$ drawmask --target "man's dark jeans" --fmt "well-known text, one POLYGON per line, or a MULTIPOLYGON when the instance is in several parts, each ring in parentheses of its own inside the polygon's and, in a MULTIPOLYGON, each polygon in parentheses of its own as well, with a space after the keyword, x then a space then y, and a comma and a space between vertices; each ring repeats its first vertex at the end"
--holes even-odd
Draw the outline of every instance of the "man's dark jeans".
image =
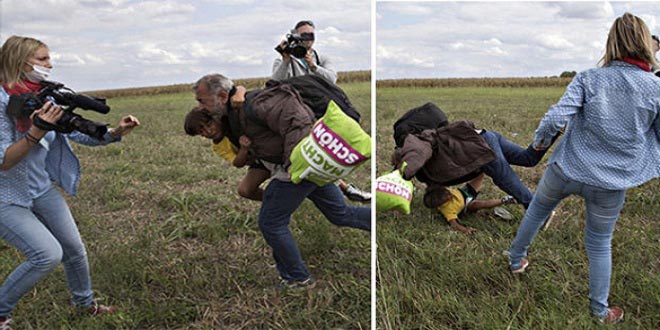
POLYGON ((494 183, 502 190, 513 197, 527 209, 532 199, 533 195, 529 190, 521 181, 510 165, 514 165, 526 167, 532 167, 538 164, 545 154, 547 149, 542 151, 536 151, 531 144, 525 149, 516 144, 509 141, 500 134, 493 131, 483 131, 482 136, 496 155, 497 159, 483 166, 482 169, 485 174, 491 177, 494 183))
POLYGON ((356 228, 367 231, 371 231, 371 208, 350 206, 346 202, 339 188, 334 184, 330 184, 320 187, 313 183, 305 180, 298 184, 273 179, 265 190, 262 205, 259 216, 259 226, 267 243, 271 246, 280 276, 287 280, 305 280, 311 276, 302 260, 301 255, 294 238, 288 227, 292 214, 306 198, 310 199, 329 221, 338 226, 344 226, 356 228))

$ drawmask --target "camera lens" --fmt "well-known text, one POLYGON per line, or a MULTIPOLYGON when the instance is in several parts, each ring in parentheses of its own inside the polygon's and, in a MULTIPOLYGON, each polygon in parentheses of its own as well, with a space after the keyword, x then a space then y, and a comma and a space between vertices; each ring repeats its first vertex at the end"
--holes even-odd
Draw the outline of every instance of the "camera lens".
POLYGON ((302 45, 298 45, 290 49, 290 54, 298 58, 304 58, 307 53, 307 49, 303 46, 302 45))

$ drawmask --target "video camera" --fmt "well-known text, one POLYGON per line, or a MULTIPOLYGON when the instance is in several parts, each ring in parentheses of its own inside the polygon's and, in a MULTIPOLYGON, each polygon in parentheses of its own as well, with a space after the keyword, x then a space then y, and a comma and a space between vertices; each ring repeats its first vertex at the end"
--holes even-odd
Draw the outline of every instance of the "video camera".
POLYGON ((304 58, 308 50, 304 45, 303 41, 314 41, 314 33, 304 33, 300 34, 294 33, 290 33, 286 35, 287 40, 283 48, 282 45, 279 45, 274 49, 280 53, 284 53, 289 54, 301 59, 304 58))
POLYGON ((47 81, 40 82, 42 87, 38 92, 15 95, 11 95, 7 109, 7 114, 15 118, 27 118, 31 116, 34 111, 39 109, 48 101, 56 105, 62 106, 63 112, 62 116, 54 125, 43 120, 38 116, 33 117, 33 124, 38 127, 44 130, 53 130, 63 133, 69 133, 75 130, 95 138, 102 141, 107 129, 107 123, 95 122, 88 120, 73 112, 74 109, 79 108, 86 110, 92 110, 106 115, 110 111, 110 107, 105 104, 105 99, 95 98, 81 94, 76 93, 62 84, 57 82, 47 81))

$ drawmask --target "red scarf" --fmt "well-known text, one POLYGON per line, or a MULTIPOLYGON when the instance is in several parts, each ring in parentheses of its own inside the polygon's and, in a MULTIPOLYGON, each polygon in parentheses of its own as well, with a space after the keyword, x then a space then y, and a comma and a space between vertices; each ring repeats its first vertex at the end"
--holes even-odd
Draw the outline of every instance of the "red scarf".
POLYGON ((622 58, 621 61, 634 65, 635 65, 639 67, 643 70, 649 72, 651 71, 651 68, 649 63, 637 59, 631 58, 622 58))
MULTIPOLYGON (((9 95, 18 95, 28 93, 33 93, 39 90, 42 86, 38 83, 34 83, 26 80, 21 83, 16 83, 11 89, 6 85, 2 86, 9 95)), ((16 125, 17 130, 21 133, 25 133, 32 125, 32 120, 28 117, 29 118, 18 118, 16 125)))

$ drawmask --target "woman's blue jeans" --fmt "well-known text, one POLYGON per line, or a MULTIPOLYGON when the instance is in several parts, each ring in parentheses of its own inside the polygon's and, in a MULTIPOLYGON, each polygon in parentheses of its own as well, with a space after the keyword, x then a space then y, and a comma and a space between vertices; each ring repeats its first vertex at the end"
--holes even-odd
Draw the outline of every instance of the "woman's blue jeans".
POLYGON ((286 280, 305 280, 311 276, 303 262, 300 252, 293 236, 288 227, 292 214, 306 198, 310 199, 329 221, 338 226, 345 226, 370 231, 371 227, 371 207, 348 206, 339 188, 334 184, 319 186, 309 181, 304 180, 298 184, 273 179, 265 189, 259 217, 259 227, 267 243, 271 246, 276 264, 281 277, 286 280))
POLYGON ((510 249, 510 261, 511 267, 515 268, 520 266, 522 258, 526 256, 528 248, 539 230, 552 211, 562 199, 574 194, 584 198, 586 206, 586 225, 584 239, 589 262, 589 295, 592 313, 603 318, 607 312, 611 273, 611 240, 615 225, 625 200, 625 190, 608 190, 574 181, 566 177, 558 165, 554 163, 548 166, 540 182, 533 199, 523 219, 510 249))
POLYGON ((0 317, 6 316, 13 310, 20 299, 61 262, 64 267, 68 286, 72 294, 72 302, 79 307, 92 305, 93 299, 89 269, 86 251, 71 213, 64 199, 54 186, 50 190, 33 201, 32 209, 19 206, 6 204, 0 204, 0 237, 19 250, 26 256, 27 260, 23 263, 10 274, 0 288, 0 317))

